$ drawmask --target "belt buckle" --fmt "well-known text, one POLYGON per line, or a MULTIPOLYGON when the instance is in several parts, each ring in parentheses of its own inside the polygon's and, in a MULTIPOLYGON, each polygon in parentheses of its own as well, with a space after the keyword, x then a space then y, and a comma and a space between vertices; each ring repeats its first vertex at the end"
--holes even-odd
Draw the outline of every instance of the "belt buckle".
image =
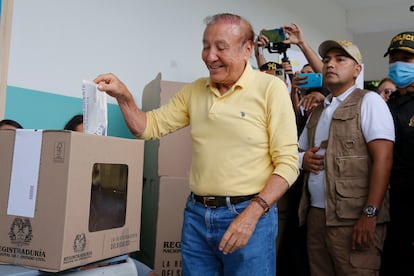
MULTIPOLYGON (((203 197, 203 203, 205 208, 216 208, 217 206, 213 204, 211 205, 209 205, 209 201, 213 201, 216 198, 211 196, 205 196, 207 197, 203 197)), ((214 202, 210 202, 212 203, 214 202)))

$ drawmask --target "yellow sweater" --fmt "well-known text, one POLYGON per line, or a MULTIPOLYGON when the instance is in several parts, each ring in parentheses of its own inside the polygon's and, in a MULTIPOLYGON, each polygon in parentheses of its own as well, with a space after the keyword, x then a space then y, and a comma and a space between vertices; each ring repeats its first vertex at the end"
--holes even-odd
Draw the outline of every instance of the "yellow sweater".
POLYGON ((291 185, 298 176, 298 149, 295 119, 291 101, 285 84, 279 78, 254 70, 247 64, 244 72, 236 84, 222 96, 212 82, 207 78, 201 78, 183 88, 165 105, 155 110, 147 112, 147 126, 145 132, 138 138, 149 139, 158 138, 190 124, 192 141, 192 162, 190 174, 190 190, 199 195, 218 195, 231 196, 252 194, 261 191, 270 175, 277 174, 284 178, 291 185))

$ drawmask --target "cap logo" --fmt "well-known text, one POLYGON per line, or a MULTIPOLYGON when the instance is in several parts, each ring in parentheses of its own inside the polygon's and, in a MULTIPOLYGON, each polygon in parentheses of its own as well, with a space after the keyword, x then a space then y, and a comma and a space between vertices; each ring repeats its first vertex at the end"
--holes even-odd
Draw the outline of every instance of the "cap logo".
POLYGON ((404 34, 400 34, 394 37, 391 43, 398 43, 403 44, 405 40, 406 41, 414 41, 414 35, 406 33, 402 33, 404 34))
POLYGON ((347 51, 351 51, 352 53, 353 58, 356 58, 358 63, 361 62, 362 58, 362 57, 359 51, 355 51, 348 48, 351 46, 353 46, 353 43, 351 41, 345 40, 339 40, 338 43, 342 46, 348 49, 347 50, 347 51))
POLYGON ((266 66, 268 66, 268 70, 276 70, 277 68, 276 69, 276 64, 274 63, 270 63, 266 66))
POLYGON ((345 40, 341 40, 337 42, 339 43, 339 44, 343 46, 348 47, 352 45, 352 42, 350 41, 345 40))
POLYGON ((269 70, 277 70, 277 66, 278 64, 274 62, 268 62, 266 63, 259 67, 261 68, 258 68, 262 71, 269 70))

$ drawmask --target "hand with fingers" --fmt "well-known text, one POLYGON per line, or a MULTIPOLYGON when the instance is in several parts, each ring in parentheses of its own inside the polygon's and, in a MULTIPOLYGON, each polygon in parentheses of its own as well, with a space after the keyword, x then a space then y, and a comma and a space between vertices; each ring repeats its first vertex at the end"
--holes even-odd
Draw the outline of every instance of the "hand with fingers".
POLYGON ((302 165, 303 169, 304 169, 311 172, 315 174, 319 174, 320 171, 324 169, 324 162, 325 156, 317 153, 320 149, 320 147, 313 147, 308 150, 305 153, 303 157, 303 161, 302 165))
POLYGON ((317 91, 313 91, 309 93, 301 98, 299 102, 299 106, 302 106, 307 113, 310 114, 314 109, 316 107, 324 101, 325 97, 321 92, 317 91))

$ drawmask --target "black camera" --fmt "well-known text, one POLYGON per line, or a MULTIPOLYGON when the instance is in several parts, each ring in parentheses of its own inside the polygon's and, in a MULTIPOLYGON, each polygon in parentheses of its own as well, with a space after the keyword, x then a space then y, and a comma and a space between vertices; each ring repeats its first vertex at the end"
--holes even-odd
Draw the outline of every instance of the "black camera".
POLYGON ((285 53, 288 47, 289 49, 290 45, 291 44, 286 44, 282 42, 287 39, 285 30, 282 28, 274 28, 276 29, 266 30, 262 30, 260 34, 265 36, 269 39, 269 43, 266 47, 270 53, 285 53))

